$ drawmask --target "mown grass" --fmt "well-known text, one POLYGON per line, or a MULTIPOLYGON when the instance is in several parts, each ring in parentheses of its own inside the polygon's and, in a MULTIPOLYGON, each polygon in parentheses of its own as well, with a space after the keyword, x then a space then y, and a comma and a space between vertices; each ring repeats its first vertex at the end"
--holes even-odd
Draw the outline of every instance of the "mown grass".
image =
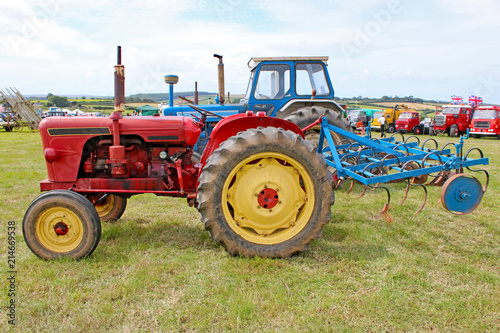
MULTIPOLYGON (((479 146, 489 158, 490 187, 478 209, 471 215, 456 216, 448 212, 438 203, 440 188, 429 187, 429 201, 421 214, 413 215, 423 197, 421 189, 411 190, 406 205, 399 206, 404 186, 400 184, 390 185, 392 196, 391 223, 376 218, 387 196, 381 191, 368 192, 363 198, 356 200, 363 188, 357 185, 349 195, 346 186, 337 191, 331 223, 326 226, 321 239, 312 243, 307 252, 287 260, 233 258, 215 244, 201 225, 197 211, 188 207, 185 200, 142 195, 130 198, 127 210, 118 223, 104 223, 101 242, 92 256, 80 261, 63 260, 51 262, 41 260, 29 251, 21 234, 22 217, 27 206, 39 193, 38 181, 47 177, 38 133, 0 133, 0 183, 1 245, 5 243, 8 220, 17 223, 17 324, 13 331, 68 332, 151 332, 155 331, 210 332, 389 331, 494 332, 500 327, 500 265, 499 188, 500 162, 497 156, 500 141, 491 139, 469 139, 466 147, 479 146)), ((3 271, 7 271, 6 248, 4 244, 0 255, 3 271)), ((6 315, 0 319, 0 331, 8 331, 6 315)), ((7 304, 7 293, 2 291, 1 304, 7 304)), ((449 141, 449 137, 437 137, 441 143, 449 141)))

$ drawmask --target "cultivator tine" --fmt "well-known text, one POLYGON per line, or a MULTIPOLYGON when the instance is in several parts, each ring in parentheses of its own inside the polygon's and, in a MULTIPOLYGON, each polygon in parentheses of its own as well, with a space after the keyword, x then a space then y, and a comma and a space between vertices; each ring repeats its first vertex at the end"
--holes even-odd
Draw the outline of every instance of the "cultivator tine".
MULTIPOLYGON (((483 194, 485 193, 489 185, 489 174, 486 170, 482 169, 473 169, 469 167, 467 167, 468 170, 472 172, 484 172, 485 174, 486 179, 485 184, 483 187, 483 194)), ((472 148, 468 150, 464 156, 464 160, 467 160, 469 155, 472 151, 478 151, 480 155, 480 159, 481 158, 485 157, 481 149, 477 148, 472 148)))
POLYGON ((382 188, 387 191, 388 198, 387 202, 384 205, 382 210, 378 216, 376 217, 377 219, 381 217, 383 215, 387 223, 391 223, 392 221, 392 219, 388 212, 390 204, 390 192, 386 187, 382 186, 377 186, 377 188, 382 188))
MULTIPOLYGON (((374 191, 379 188, 383 188, 387 193, 388 199, 378 217, 384 216, 388 222, 393 221, 388 213, 390 202, 390 190, 383 184, 403 181, 407 184, 400 205, 406 202, 412 187, 418 186, 422 188, 424 192, 423 202, 415 212, 417 214, 422 211, 428 201, 428 191, 425 184, 440 186, 445 185, 449 192, 456 189, 449 185, 453 182, 454 186, 471 182, 477 187, 471 192, 473 197, 478 192, 477 182, 452 176, 453 173, 461 174, 465 168, 475 172, 485 172, 486 184, 478 188, 481 194, 485 192, 489 183, 489 175, 484 169, 473 169, 469 167, 489 163, 480 150, 476 148, 469 150, 463 158, 463 141, 468 137, 461 137, 459 143, 453 143, 445 144, 440 150, 436 139, 430 138, 422 142, 419 137, 411 135, 405 138, 400 132, 382 139, 356 135, 328 124, 325 116, 321 121, 322 130, 321 135, 325 136, 330 143, 330 149, 333 145, 330 132, 334 132, 349 139, 350 143, 345 143, 336 149, 327 150, 318 145, 318 151, 327 157, 327 164, 336 168, 340 180, 335 184, 335 188, 339 188, 343 180, 351 180, 347 194, 352 193, 355 182, 365 185, 358 198, 363 197, 370 188, 374 191), (473 159, 468 157, 469 153, 478 150, 481 158, 473 159), (396 140, 397 136, 401 136, 401 141, 396 140), (427 183, 430 175, 431 181, 427 183)), ((448 210, 456 208, 449 204, 450 200, 446 199, 443 203, 448 210)), ((471 200, 464 194, 459 194, 457 200, 471 200)), ((456 195, 452 197, 451 202, 456 199, 456 195)))
POLYGON ((372 186, 366 185, 365 186, 362 192, 357 198, 358 199, 362 197, 363 197, 366 192, 366 191, 369 187, 373 187, 372 186))

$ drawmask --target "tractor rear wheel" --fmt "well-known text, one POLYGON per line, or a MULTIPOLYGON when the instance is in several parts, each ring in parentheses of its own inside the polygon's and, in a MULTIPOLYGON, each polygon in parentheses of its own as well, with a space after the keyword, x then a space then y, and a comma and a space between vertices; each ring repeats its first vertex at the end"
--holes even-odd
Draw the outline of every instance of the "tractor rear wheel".
POLYGON ((112 194, 100 194, 96 195, 88 195, 86 196, 91 202, 94 206, 99 216, 101 221, 115 221, 119 219, 123 214, 126 208, 127 202, 127 198, 112 194))
POLYGON ((320 236, 324 225, 330 221, 334 195, 332 189, 332 176, 328 170, 324 158, 315 152, 313 146, 295 133, 272 127, 261 127, 241 132, 225 141, 210 156, 200 175, 197 198, 198 206, 205 229, 209 231, 216 243, 223 245, 230 254, 248 257, 258 256, 274 258, 279 257, 284 258, 306 250, 309 243, 320 236))
MULTIPOLYGON (((337 112, 323 107, 315 106, 311 107, 304 107, 288 115, 285 119, 296 124, 301 128, 308 126, 322 116, 326 116, 328 120, 329 124, 340 128, 350 132, 353 132, 349 122, 345 119, 337 112)), ((316 149, 319 142, 320 124, 310 129, 304 133, 307 140, 311 142, 316 149)), ((332 137, 335 144, 337 144, 342 140, 346 138, 334 132, 331 132, 332 137)), ((328 145, 325 139, 324 147, 328 146, 328 145)))
POLYGON ((23 223, 23 233, 25 241, 32 252, 43 259, 52 260, 64 257, 79 259, 90 255, 98 245, 101 234, 101 225, 98 214, 92 204, 83 196, 75 192, 64 190, 53 190, 38 196, 29 206, 24 216, 23 223))

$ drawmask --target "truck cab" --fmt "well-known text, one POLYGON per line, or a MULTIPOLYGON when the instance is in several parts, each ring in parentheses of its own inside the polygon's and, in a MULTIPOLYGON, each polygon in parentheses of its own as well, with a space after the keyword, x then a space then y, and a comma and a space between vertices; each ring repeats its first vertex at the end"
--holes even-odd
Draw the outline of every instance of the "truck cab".
POLYGON ((483 136, 496 136, 497 139, 500 139, 500 106, 480 106, 476 108, 473 114, 472 121, 470 127, 470 134, 472 134, 474 138, 479 138, 483 136))
POLYGON ((468 105, 443 105, 441 113, 436 114, 434 126, 431 132, 431 136, 440 133, 445 133, 452 137, 461 135, 465 133, 469 127, 472 117, 473 108, 468 105))
POLYGON ((403 133, 413 133, 417 135, 422 134, 422 128, 420 124, 420 114, 416 111, 406 111, 401 113, 399 117, 396 121, 396 131, 403 133))

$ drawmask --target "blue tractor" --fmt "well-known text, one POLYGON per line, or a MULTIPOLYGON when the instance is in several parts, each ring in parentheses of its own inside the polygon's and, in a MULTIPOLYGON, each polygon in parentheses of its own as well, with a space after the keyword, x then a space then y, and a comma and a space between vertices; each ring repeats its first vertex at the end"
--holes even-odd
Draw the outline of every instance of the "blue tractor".
MULTIPOLYGON (((205 123, 205 133, 201 136, 195 149, 199 154, 203 151, 212 130, 221 117, 249 111, 258 112, 265 112, 267 116, 286 119, 304 128, 323 116, 327 117, 329 124, 353 132, 346 118, 346 111, 334 99, 334 92, 327 69, 328 57, 252 57, 248 63, 251 74, 245 98, 241 100, 239 104, 224 104, 224 69, 221 56, 213 55, 219 59, 219 93, 216 99, 217 104, 203 105, 203 109, 210 112, 205 123)), ((166 75, 165 80, 170 86, 170 104, 161 109, 162 115, 178 115, 189 116, 193 114, 193 108, 188 105, 173 106, 173 84, 177 83, 178 78, 173 75, 166 75)), ((306 137, 317 148, 319 137, 320 125, 309 128, 305 133, 306 137)), ((338 144, 344 137, 332 131, 333 141, 338 144)))

